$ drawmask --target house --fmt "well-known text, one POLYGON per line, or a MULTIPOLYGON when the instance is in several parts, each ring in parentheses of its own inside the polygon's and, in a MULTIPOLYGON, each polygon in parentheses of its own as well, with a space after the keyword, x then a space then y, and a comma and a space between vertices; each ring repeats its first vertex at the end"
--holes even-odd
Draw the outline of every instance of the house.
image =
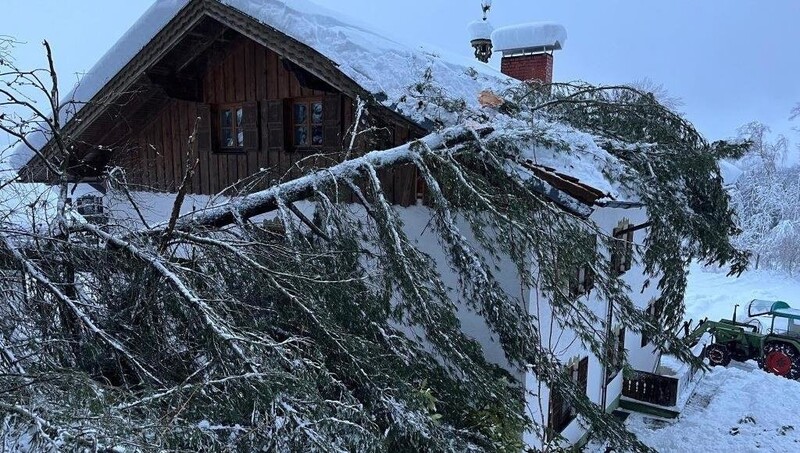
MULTIPOLYGON (((77 197, 87 184, 103 189, 105 167, 123 168, 128 185, 141 194, 149 193, 155 219, 167 217, 158 200, 170 200, 184 179, 193 201, 184 205, 184 212, 220 193, 234 196, 297 177, 310 168, 328 166, 347 157, 353 130, 368 125, 380 131, 369 143, 356 139, 354 151, 391 148, 425 135, 436 126, 455 123, 457 115, 432 98, 442 91, 478 110, 478 94, 488 90, 498 93, 522 80, 552 81, 553 52, 563 46, 566 34, 562 27, 546 24, 495 31, 488 43, 503 54, 500 72, 479 63, 403 45, 304 0, 218 0, 162 0, 155 3, 86 76, 69 96, 61 113, 65 132, 76 143, 69 162, 64 162, 72 183, 81 184, 77 197), (369 106, 366 114, 359 107, 362 100, 369 106)), ((632 289, 631 297, 641 309, 647 309, 659 294, 637 262, 635 244, 642 244, 647 233, 647 215, 642 204, 611 195, 616 191, 593 159, 566 160, 556 151, 544 148, 519 160, 519 170, 540 185, 542 194, 563 208, 588 218, 626 245, 608 256, 632 289)), ((513 268, 499 261, 505 291, 518 297, 549 333, 549 347, 571 371, 574 380, 584 386, 590 399, 610 412, 619 406, 623 384, 623 355, 634 369, 655 373, 659 359, 639 334, 623 330, 613 314, 613 308, 601 302, 592 290, 590 274, 577 269, 569 291, 588 301, 604 324, 609 354, 618 366, 605 370, 569 329, 560 327, 545 294, 537 287, 522 288, 513 268)), ((425 188, 413 167, 399 167, 379 173, 389 199, 398 206, 408 234, 433 255, 441 245, 423 233, 430 216, 424 205, 425 188)), ((526 385, 528 407, 536 419, 574 444, 585 440, 587 432, 558 394, 543 387, 532 372, 516 376, 526 385)), ((55 150, 45 133, 32 138, 39 154, 21 148, 15 156, 27 181, 53 183, 53 176, 39 156, 51 156, 55 150)), ((462 321, 465 330, 481 343, 489 361, 505 364, 502 348, 490 338, 484 320, 465 310, 462 321)), ((602 151, 588 135, 566 128, 554 132, 600 155, 602 151)), ((484 53, 487 46, 484 27, 476 32, 484 53)), ((441 270, 446 282, 456 278, 442 261, 441 270)), ((537 433, 526 434, 527 443, 537 446, 537 433)), ((112 211, 125 204, 108 196, 112 211)))

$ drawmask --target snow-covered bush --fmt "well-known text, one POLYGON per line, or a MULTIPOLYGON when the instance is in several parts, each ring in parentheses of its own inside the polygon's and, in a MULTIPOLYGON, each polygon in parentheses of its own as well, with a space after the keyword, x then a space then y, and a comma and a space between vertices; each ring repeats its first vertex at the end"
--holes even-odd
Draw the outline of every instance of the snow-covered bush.
POLYGON ((780 270, 791 273, 796 272, 800 264, 797 250, 800 243, 800 205, 797 201, 800 197, 800 164, 785 165, 785 160, 791 147, 787 139, 783 136, 771 137, 769 128, 763 124, 753 122, 740 128, 740 138, 749 142, 748 152, 735 163, 744 171, 731 187, 732 201, 742 233, 733 240, 739 247, 753 252, 755 266, 780 270))

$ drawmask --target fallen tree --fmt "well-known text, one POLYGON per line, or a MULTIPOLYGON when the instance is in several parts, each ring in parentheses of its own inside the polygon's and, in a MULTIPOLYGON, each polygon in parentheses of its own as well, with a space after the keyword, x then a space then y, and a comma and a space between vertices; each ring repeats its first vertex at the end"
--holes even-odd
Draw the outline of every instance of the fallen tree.
MULTIPOLYGON (((1 283, 10 296, 0 305, 0 404, 8 413, 4 429, 34 450, 53 451, 63 448, 307 451, 519 451, 524 430, 539 436, 546 451, 561 445, 541 420, 531 419, 521 403, 520 373, 530 372, 565 396, 597 433, 622 449, 647 449, 588 399, 563 371, 557 353, 545 347, 535 319, 518 298, 501 290, 493 259, 510 259, 524 284, 547 293, 561 329, 573 329, 586 348, 605 361, 606 340, 591 309, 564 289, 564 270, 589 265, 595 277, 595 292, 615 305, 615 316, 630 330, 647 333, 660 350, 691 360, 688 351, 667 327, 680 320, 686 265, 692 258, 744 267, 747 258, 729 244, 735 229, 715 161, 741 152, 740 145, 706 143, 691 125, 647 94, 631 88, 558 85, 539 91, 526 85, 504 94, 506 110, 488 114, 449 102, 467 120, 397 148, 371 151, 256 193, 235 196, 227 203, 179 218, 180 192, 171 219, 161 225, 94 223, 67 203, 70 137, 61 135, 59 123, 35 111, 33 121, 47 128, 58 153, 49 157, 60 187, 54 215, 42 218, 50 226, 25 228, 8 221, 1 227, 5 245, 0 254, 8 269, 1 283), (565 155, 576 151, 572 137, 591 138, 595 151, 608 161, 607 177, 647 205, 653 228, 642 255, 648 270, 659 271, 665 310, 656 320, 636 309, 606 255, 616 242, 588 219, 552 203, 537 189, 544 181, 516 170, 516 160, 529 150, 546 148, 565 155), (414 166, 428 188, 429 233, 436 237, 443 250, 441 257, 458 277, 458 287, 449 292, 429 250, 421 250, 403 227, 400 210, 387 200, 377 170, 401 164, 414 166), (487 362, 479 344, 463 332, 458 309, 478 314, 502 347, 508 370, 487 362), (292 206, 303 199, 314 209, 308 216, 292 206), (254 222, 253 217, 274 211, 273 222, 254 222)), ((23 138, 30 121, 15 117, 3 124, 23 138)), ((51 93, 41 79, 25 79, 51 93)), ((19 194, 6 191, 7 203, 19 194)))

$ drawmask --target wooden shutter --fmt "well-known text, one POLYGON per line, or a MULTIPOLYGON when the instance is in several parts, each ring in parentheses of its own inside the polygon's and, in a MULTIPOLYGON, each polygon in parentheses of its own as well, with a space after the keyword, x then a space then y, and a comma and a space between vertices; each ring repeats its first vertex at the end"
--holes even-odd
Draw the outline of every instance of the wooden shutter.
POLYGON ((595 276, 594 271, 591 265, 585 265, 584 270, 583 291, 587 294, 591 292, 594 287, 595 280, 595 276))
POLYGON ((548 420, 548 426, 553 432, 553 434, 560 431, 563 423, 564 416, 563 409, 564 405, 562 396, 555 388, 551 388, 550 392, 548 420))
MULTIPOLYGON (((587 294, 591 292, 594 287, 595 277, 593 268, 591 263, 587 263, 584 267, 583 286, 583 292, 587 294)), ((596 253, 597 245, 597 235, 592 235, 590 240, 592 245, 592 251, 596 253)))
POLYGON ((242 121, 243 137, 243 148, 244 152, 255 152, 260 149, 260 145, 258 124, 259 114, 258 103, 254 101, 250 101, 242 104, 243 117, 242 121))
POLYGON ((342 105, 340 94, 326 95, 323 100, 323 146, 326 152, 332 152, 341 151, 342 145, 341 131, 342 129, 342 105))
POLYGON ((611 250, 611 266, 616 275, 622 275, 624 272, 624 251, 625 249, 623 239, 619 237, 619 233, 623 228, 618 227, 613 229, 612 236, 613 240, 611 250))
POLYGON ((212 128, 211 109, 209 104, 198 103, 196 108, 197 112, 197 116, 201 119, 198 121, 197 132, 197 138, 196 136, 198 154, 201 153, 209 153, 212 149, 212 128))
POLYGON ((632 269, 633 255, 634 235, 634 231, 629 231, 626 236, 625 241, 626 239, 625 250, 625 258, 624 267, 625 271, 632 269))
POLYGON ((588 388, 588 361, 589 361, 588 357, 584 357, 578 364, 578 377, 577 381, 578 387, 584 391, 584 394, 588 388))
POLYGON ((282 100, 268 100, 261 103, 263 137, 265 141, 264 147, 270 151, 281 151, 285 149, 285 137, 286 133, 284 125, 284 104, 282 100))

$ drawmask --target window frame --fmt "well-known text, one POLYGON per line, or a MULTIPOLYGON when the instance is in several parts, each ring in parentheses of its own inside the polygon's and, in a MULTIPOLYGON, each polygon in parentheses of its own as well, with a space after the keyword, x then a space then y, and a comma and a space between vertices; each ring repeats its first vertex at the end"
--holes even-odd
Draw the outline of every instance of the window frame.
MULTIPOLYGON (((593 269, 591 263, 584 263, 571 271, 570 270, 568 277, 568 289, 570 297, 575 298, 590 294, 591 290, 594 288, 595 278, 595 274, 593 269)), ((597 245, 597 235, 591 235, 592 248, 596 253, 597 245)))
MULTIPOLYGON (((661 310, 661 306, 663 303, 660 298, 656 299, 655 298, 650 301, 646 310, 645 311, 650 317, 651 319, 655 319, 661 310)), ((650 342, 652 338, 647 335, 646 333, 642 332, 641 335, 641 347, 643 348, 647 346, 650 342)))
MULTIPOLYGON (((548 418, 547 429, 550 434, 549 438, 554 438, 556 433, 560 433, 570 425, 577 417, 577 412, 574 406, 567 403, 561 394, 555 389, 551 389, 548 405, 548 418)), ((583 393, 586 394, 588 387, 588 365, 589 357, 587 355, 563 370, 568 374, 573 383, 583 388, 583 393)))
POLYGON ((617 227, 613 229, 612 234, 613 244, 610 253, 610 258, 612 270, 619 276, 623 275, 632 268, 633 260, 634 232, 632 229, 632 225, 629 220, 623 219, 618 223, 617 227), (624 237, 619 234, 625 232, 624 237))
POLYGON ((609 339, 606 352, 608 365, 606 369, 606 384, 610 383, 618 374, 622 370, 624 365, 625 345, 626 330, 624 326, 618 329, 613 331, 613 336, 609 339))
POLYGON ((290 149, 297 151, 321 151, 325 145, 325 98, 322 96, 306 96, 308 97, 295 98, 289 99, 289 127, 290 149), (307 145, 297 145, 296 127, 306 126, 307 132, 307 145), (295 109, 297 105, 305 105, 307 110, 306 117, 303 125, 296 121, 295 109), (313 104, 319 104, 322 111, 321 117, 318 123, 313 122, 313 104), (313 135, 314 127, 318 127, 321 134, 319 144, 313 144, 313 135))
POLYGON ((216 106, 216 134, 215 142, 217 146, 216 151, 219 153, 232 153, 239 154, 245 152, 244 135, 244 103, 227 103, 225 104, 220 104, 216 106), (237 142, 237 146, 227 146, 224 142, 224 130, 230 129, 232 136, 237 142), (230 110, 232 119, 230 128, 224 125, 223 113, 230 110), (236 113, 241 111, 241 124, 238 124, 239 118, 236 113))

